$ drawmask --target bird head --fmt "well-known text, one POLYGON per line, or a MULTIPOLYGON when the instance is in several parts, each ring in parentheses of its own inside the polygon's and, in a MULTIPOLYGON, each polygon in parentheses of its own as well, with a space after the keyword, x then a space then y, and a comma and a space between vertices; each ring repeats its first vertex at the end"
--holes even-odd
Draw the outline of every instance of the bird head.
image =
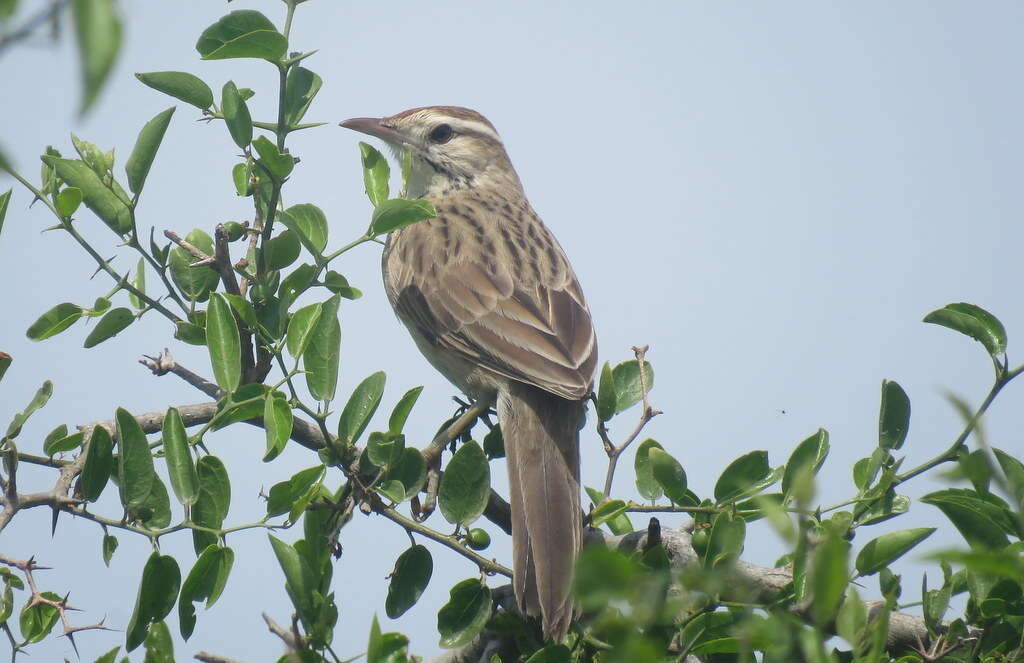
POLYGON ((408 195, 413 198, 422 196, 441 195, 456 189, 484 186, 520 184, 510 162, 500 137, 490 122, 476 111, 459 107, 436 106, 410 109, 389 117, 379 118, 354 118, 342 122, 341 126, 381 139, 391 148, 400 164, 409 159, 408 195))

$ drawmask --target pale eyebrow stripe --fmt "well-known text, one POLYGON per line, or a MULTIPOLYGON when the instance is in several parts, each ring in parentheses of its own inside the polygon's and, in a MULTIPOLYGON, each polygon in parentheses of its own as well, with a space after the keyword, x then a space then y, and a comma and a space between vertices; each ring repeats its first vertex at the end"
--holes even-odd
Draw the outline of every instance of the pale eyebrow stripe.
POLYGON ((450 118, 450 124, 458 131, 465 133, 473 133, 488 137, 500 144, 502 143, 501 138, 494 129, 485 123, 474 120, 469 120, 458 118, 450 118))

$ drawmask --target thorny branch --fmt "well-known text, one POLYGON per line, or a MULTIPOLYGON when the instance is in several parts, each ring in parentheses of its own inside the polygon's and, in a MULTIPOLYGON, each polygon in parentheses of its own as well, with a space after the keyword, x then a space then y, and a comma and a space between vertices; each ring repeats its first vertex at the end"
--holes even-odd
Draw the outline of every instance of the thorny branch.
MULTIPOLYGON (((74 640, 74 633, 90 630, 115 630, 105 626, 103 619, 93 624, 76 626, 71 624, 66 613, 70 611, 78 611, 78 609, 68 603, 68 596, 58 600, 46 598, 39 589, 34 575, 35 571, 46 570, 50 568, 36 564, 34 558, 26 560, 15 559, 0 553, 0 564, 18 569, 24 577, 30 593, 30 597, 22 610, 28 610, 38 605, 47 605, 57 610, 63 627, 62 635, 68 638, 77 652, 77 646, 74 640)), ((22 647, 14 643, 13 635, 8 631, 15 653, 22 647)))

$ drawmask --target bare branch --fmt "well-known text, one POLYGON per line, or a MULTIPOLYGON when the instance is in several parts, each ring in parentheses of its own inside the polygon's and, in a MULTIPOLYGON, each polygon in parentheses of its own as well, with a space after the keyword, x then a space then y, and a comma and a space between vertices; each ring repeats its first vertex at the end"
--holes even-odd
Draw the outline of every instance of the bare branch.
POLYGON ((214 654, 209 653, 204 651, 200 651, 193 657, 197 660, 203 663, 244 663, 240 660, 214 654))

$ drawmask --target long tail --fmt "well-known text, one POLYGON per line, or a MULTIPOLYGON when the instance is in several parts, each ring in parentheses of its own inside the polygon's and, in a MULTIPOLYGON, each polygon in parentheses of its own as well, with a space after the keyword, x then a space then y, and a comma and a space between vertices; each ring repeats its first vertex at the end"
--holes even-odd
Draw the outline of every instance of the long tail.
POLYGON ((535 387, 510 381, 508 387, 499 394, 498 411, 509 469, 514 567, 514 590, 520 610, 526 614, 541 616, 544 636, 558 642, 565 638, 573 615, 573 604, 570 594, 570 584, 573 567, 581 543, 579 433, 584 414, 584 403, 563 399, 535 387))

